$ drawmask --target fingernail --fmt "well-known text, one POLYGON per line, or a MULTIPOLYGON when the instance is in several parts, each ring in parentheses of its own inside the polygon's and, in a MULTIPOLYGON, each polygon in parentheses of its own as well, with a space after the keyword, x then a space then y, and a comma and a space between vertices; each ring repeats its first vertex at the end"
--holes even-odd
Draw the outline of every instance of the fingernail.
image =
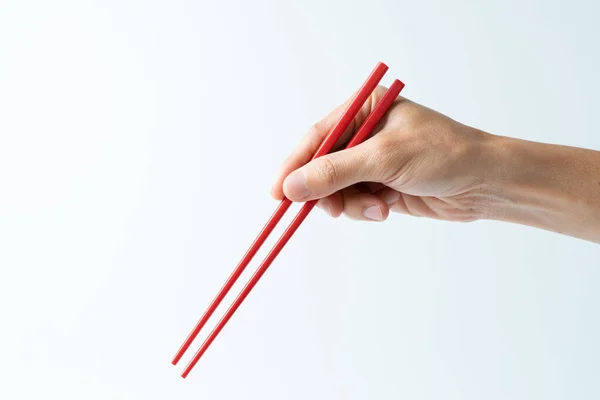
POLYGON ((302 171, 295 171, 287 177, 285 181, 286 191, 289 196, 294 199, 299 200, 303 199, 309 196, 311 192, 308 186, 307 187, 306 179, 302 171))
POLYGON ((381 210, 379 206, 375 205, 367 208, 363 210, 363 216, 369 219, 377 221, 381 221, 383 218, 381 210))
POLYGON ((389 190, 384 194, 383 199, 388 205, 392 205, 400 199, 400 193, 394 190, 389 190))

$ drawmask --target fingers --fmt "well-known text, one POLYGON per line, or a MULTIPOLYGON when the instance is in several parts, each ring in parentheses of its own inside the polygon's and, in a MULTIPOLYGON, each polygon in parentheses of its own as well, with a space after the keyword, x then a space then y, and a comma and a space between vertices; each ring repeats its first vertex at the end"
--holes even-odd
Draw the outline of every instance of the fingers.
MULTIPOLYGON (((293 171, 309 162, 312 157, 327 135, 338 121, 352 99, 348 99, 346 102, 338 107, 326 117, 312 127, 282 165, 278 173, 274 184, 271 189, 271 195, 276 199, 281 200, 284 195, 282 186, 285 178, 293 171)), ((341 143, 347 142, 351 135, 360 124, 364 121, 380 98, 385 91, 384 87, 380 86, 374 91, 369 99, 363 106, 348 128, 346 130, 334 148, 334 150, 339 149, 341 143)))
POLYGON ((318 201, 317 206, 322 209, 334 218, 338 218, 342 214, 344 210, 344 202, 341 193, 338 192, 333 194, 318 201))
POLYGON ((409 194, 399 192, 390 188, 386 188, 377 194, 388 206, 391 211, 418 217, 424 217, 440 219, 446 219, 433 210, 439 210, 445 208, 450 208, 444 202, 434 197, 427 197, 413 196, 409 194))
POLYGON ((377 193, 377 196, 383 200, 388 206, 391 211, 395 205, 401 200, 402 194, 397 191, 390 188, 385 188, 377 193))
POLYGON ((356 186, 352 186, 325 198, 322 199, 317 203, 318 207, 323 209, 332 217, 337 218, 343 213, 348 217, 354 220, 369 221, 373 221, 377 222, 385 220, 389 214, 389 208, 381 198, 374 194, 361 192, 356 186))
POLYGON ((405 193, 401 193, 395 190, 387 188, 376 194, 387 204, 391 211, 418 217, 426 216, 429 217, 433 217, 432 211, 423 201, 420 197, 410 195, 405 193))
POLYGON ((320 200, 318 205, 332 216, 337 217, 342 213, 353 220, 370 221, 382 221, 387 219, 391 211, 418 217, 440 218, 432 209, 430 201, 441 201, 434 198, 423 198, 402 193, 390 188, 386 188, 373 193, 371 192, 365 192, 360 189, 360 183, 346 188, 339 192, 320 200))
MULTIPOLYGON (((317 205, 326 211, 331 216, 338 218, 342 213, 353 220, 370 221, 382 221, 387 219, 392 212, 405 214, 416 217, 424 217, 461 222, 471 222, 478 219, 476 212, 472 209, 461 208, 456 202, 449 199, 440 199, 433 197, 420 197, 398 192, 390 188, 386 188, 373 192, 365 192, 361 190, 361 185, 357 184, 349 187, 320 200, 317 205)), ((371 186, 369 183, 363 186, 371 186)))
POLYGON ((343 196, 344 206, 344 214, 350 218, 356 220, 381 222, 389 217, 389 208, 383 200, 374 194, 356 192, 358 193, 349 193, 345 192, 343 196))
MULTIPOLYGON (((341 105, 323 119, 311 127, 311 128, 281 166, 278 172, 276 180, 271 189, 271 196, 280 201, 284 195, 282 185, 285 178, 289 173, 309 162, 312 157, 326 136, 340 118, 347 105, 348 101, 341 105)), ((348 133, 345 131, 344 136, 348 133)), ((348 130, 353 127, 351 125, 348 130)))
POLYGON ((283 190, 286 197, 293 201, 306 201, 326 197, 347 187, 362 181, 377 181, 379 177, 379 172, 383 166, 377 162, 375 155, 378 151, 376 142, 369 140, 355 147, 323 156, 312 161, 288 175, 283 182, 283 190))

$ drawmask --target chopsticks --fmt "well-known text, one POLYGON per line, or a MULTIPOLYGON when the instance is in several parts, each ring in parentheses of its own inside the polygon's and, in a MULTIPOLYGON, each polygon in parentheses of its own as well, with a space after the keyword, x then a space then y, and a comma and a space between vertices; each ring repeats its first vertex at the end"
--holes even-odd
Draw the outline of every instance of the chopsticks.
MULTIPOLYGON (((305 203, 301 209, 229 308, 188 364, 182 374, 182 378, 187 376, 263 275, 297 229, 317 203, 317 199, 305 203)), ((182 345, 173 359, 171 364, 176 365, 232 287, 280 220, 291 205, 291 200, 284 198, 236 267, 206 311, 182 345)), ((378 63, 366 81, 356 93, 339 120, 317 150, 312 159, 320 157, 330 152, 336 143, 348 127, 387 71, 388 67, 382 63, 378 63)), ((397 97, 405 85, 396 79, 346 146, 346 148, 353 147, 361 143, 366 139, 397 97)))

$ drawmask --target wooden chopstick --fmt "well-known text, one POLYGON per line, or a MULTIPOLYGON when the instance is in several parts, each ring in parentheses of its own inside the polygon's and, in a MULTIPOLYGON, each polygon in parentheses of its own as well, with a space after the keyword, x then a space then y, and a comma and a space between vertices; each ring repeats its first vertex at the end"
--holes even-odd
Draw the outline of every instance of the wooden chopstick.
MULTIPOLYGON (((313 200, 306 202, 255 272, 234 301, 185 368, 182 374, 183 379, 187 376, 245 299, 301 224, 316 205, 318 200, 313 200)), ((378 103, 373 111, 367 118, 345 148, 350 148, 364 142, 405 86, 401 81, 395 80, 378 103)), ((332 135, 331 133, 325 140, 313 158, 318 157, 329 152, 337 140, 330 139, 332 135)), ((358 94, 347 110, 356 109, 352 106, 358 98, 358 94)), ((362 105, 364 100, 353 114, 351 121, 362 105)), ((335 127, 339 126, 345 114, 335 127)), ((340 132, 344 132, 349 123, 340 132)), ((194 335, 195 338, 202 325, 194 335)), ((206 318, 204 316, 200 322, 206 318)), ((226 290, 230 289, 230 285, 226 290)), ((234 280, 238 277, 239 273, 234 280)))

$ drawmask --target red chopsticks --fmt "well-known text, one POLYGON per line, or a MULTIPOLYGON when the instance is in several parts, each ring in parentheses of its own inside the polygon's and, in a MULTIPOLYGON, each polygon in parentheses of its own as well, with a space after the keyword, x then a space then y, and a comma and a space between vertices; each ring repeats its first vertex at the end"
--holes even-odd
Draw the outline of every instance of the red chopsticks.
MULTIPOLYGON (((186 377, 257 283, 300 225, 317 203, 317 199, 305 203, 301 209, 229 308, 183 371, 182 377, 186 377)), ((177 364, 218 306, 250 262, 290 206, 292 201, 284 198, 225 283, 202 317, 184 342, 172 361, 173 365, 177 364)), ((341 117, 324 140, 314 155, 313 159, 329 153, 371 94, 387 71, 389 67, 379 62, 366 81, 358 91, 341 117)), ((348 148, 358 145, 366 139, 397 97, 405 85, 396 79, 378 103, 371 114, 365 120, 357 132, 346 146, 348 148)))

